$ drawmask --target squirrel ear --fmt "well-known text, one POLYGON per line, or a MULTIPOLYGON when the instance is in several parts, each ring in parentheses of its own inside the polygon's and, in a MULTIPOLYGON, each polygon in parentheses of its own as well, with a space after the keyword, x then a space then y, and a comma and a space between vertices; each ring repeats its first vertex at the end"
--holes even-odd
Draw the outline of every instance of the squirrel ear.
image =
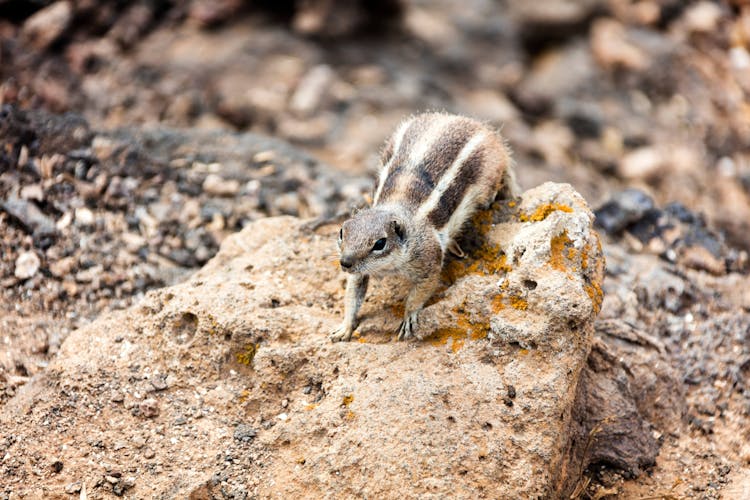
POLYGON ((399 238, 399 239, 403 241, 404 239, 404 230, 402 226, 398 221, 394 220, 392 222, 392 226, 394 231, 399 238))

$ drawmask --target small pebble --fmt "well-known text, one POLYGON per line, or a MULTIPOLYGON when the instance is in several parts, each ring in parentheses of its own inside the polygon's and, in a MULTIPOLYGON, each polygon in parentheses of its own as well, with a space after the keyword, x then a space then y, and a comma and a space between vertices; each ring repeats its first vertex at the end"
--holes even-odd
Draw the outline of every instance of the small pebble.
POLYGON ((93 226, 95 222, 95 218, 94 213, 90 209, 83 207, 75 210, 75 224, 80 227, 89 227, 93 226))
POLYGON ((512 399, 516 397, 516 390, 514 386, 512 385, 508 385, 507 388, 507 396, 512 399))
POLYGON ((138 406, 139 411, 141 416, 148 418, 154 418, 159 415, 160 411, 159 408, 158 403, 154 398, 150 398, 141 402, 138 406))
POLYGON ((16 260, 14 274, 16 278, 23 280, 33 277, 39 269, 41 261, 35 252, 22 252, 16 260))
POLYGON ((21 189, 20 194, 21 198, 29 200, 43 201, 44 195, 42 188, 39 184, 33 184, 25 186, 21 189))
POLYGON ((236 180, 227 180, 215 174, 208 174, 205 179, 202 186, 204 192, 211 195, 218 196, 234 196, 240 191, 240 183, 236 180))
POLYGON ((239 424, 235 429, 233 436, 235 440, 242 442, 249 442, 256 437, 257 433, 253 428, 246 424, 239 424))
POLYGON ((72 482, 74 483, 69 483, 65 488, 65 492, 69 494, 75 494, 80 492, 82 488, 82 484, 79 482, 72 482))
POLYGON ((37 11, 24 22, 21 32, 22 39, 38 50, 42 50, 46 48, 61 36, 67 28, 74 17, 73 12, 73 6, 72 2, 64 1, 57 1, 37 11))
POLYGON ((167 384, 165 375, 159 375, 149 381, 154 390, 158 391, 162 391, 168 388, 168 384, 167 384))
POLYGON ((661 152, 652 147, 644 147, 635 150, 625 155, 618 166, 618 174, 624 178, 629 179, 642 179, 649 178, 660 172, 664 163, 665 159, 661 152))

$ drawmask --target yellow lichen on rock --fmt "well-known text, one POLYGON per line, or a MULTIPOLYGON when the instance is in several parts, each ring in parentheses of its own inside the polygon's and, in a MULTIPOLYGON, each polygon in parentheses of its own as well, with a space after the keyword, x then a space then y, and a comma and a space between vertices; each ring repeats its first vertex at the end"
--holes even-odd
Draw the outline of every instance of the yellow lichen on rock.
POLYGON ((467 334, 467 332, 461 328, 455 327, 445 327, 439 329, 431 336, 426 339, 432 346, 441 346, 446 345, 449 339, 452 339, 451 348, 454 353, 461 349, 464 345, 467 334))
POLYGON ((501 310, 505 308, 504 300, 504 296, 501 292, 492 298, 491 305, 492 312, 496 314, 501 310))
POLYGON ((557 203, 550 203, 538 206, 534 212, 530 214, 521 214, 519 217, 522 222, 537 222, 542 221, 555 211, 561 211, 569 213, 573 213, 573 209, 569 206, 557 203))
POLYGON ((246 345, 243 352, 237 353, 236 358, 238 362, 242 364, 247 366, 251 365, 258 350, 259 344, 255 343, 251 343, 246 345))
POLYGON ((594 310, 597 314, 601 310, 601 306, 603 301, 603 292, 599 284, 593 281, 591 284, 584 285, 584 289, 591 299, 594 310))
POLYGON ((239 396, 239 399, 240 403, 243 403, 247 401, 250 395, 250 391, 246 389, 242 390, 239 396))
POLYGON ((519 310, 524 311, 528 308, 528 302, 524 299, 518 296, 511 296, 509 300, 510 300, 510 305, 514 308, 519 310))
POLYGON ((562 233, 552 238, 550 245, 550 257, 549 264, 555 269, 561 271, 566 271, 566 265, 564 251, 567 244, 572 242, 568 236, 567 231, 563 231, 562 233))
MULTIPOLYGON (((450 338, 452 340, 451 349, 454 353, 459 351, 464 346, 466 339, 477 340, 486 338, 490 331, 490 327, 489 323, 482 323, 472 322, 462 308, 453 309, 457 317, 456 326, 438 328, 434 334, 424 340, 434 346, 445 346, 450 338)), ((497 297, 493 299, 493 306, 495 302, 497 297)), ((500 296, 500 302, 503 296, 500 296)), ((503 303, 500 303, 501 308, 503 303)))
POLYGON ((588 268, 588 262, 590 249, 591 245, 587 243, 583 248, 581 252, 581 269, 585 272, 588 268))
POLYGON ((453 260, 444 267, 442 275, 443 281, 452 284, 462 277, 469 274, 477 274, 490 275, 509 272, 513 269, 507 262, 507 257, 500 246, 483 243, 478 250, 472 252, 470 259, 460 260, 453 260))

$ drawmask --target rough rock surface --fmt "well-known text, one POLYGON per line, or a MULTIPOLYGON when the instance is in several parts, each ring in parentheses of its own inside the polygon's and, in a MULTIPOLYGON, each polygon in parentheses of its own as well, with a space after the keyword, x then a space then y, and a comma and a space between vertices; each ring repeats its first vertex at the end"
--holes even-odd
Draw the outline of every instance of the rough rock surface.
POLYGON ((257 134, 237 134, 195 130, 182 131, 159 127, 135 128, 93 132, 86 121, 74 114, 56 115, 0 105, 0 332, 4 337, 0 357, 0 406, 26 378, 42 370, 69 332, 91 321, 105 310, 124 309, 140 299, 147 290, 176 283, 205 264, 214 255, 223 239, 258 218, 282 214, 303 217, 327 216, 362 203, 362 193, 371 189, 371 179, 346 175, 285 142, 257 134))
POLYGON ((593 341, 593 319, 600 307, 604 263, 590 210, 571 186, 548 183, 476 217, 465 246, 471 257, 448 262, 443 275, 446 286, 420 316, 421 340, 393 342, 405 289, 395 279, 373 283, 362 313, 358 337, 352 343, 330 343, 326 337, 341 315, 343 279, 333 257, 336 227, 329 225, 313 231, 298 219, 285 217, 258 220, 224 242, 217 256, 185 283, 152 292, 136 307, 109 315, 70 335, 47 370, 21 388, 0 412, 0 426, 16 430, 4 438, 1 474, 16 495, 49 496, 85 490, 90 499, 127 492, 135 497, 279 496, 284 497, 406 496, 437 497, 547 497, 561 493, 568 470, 569 423, 578 380, 593 341))

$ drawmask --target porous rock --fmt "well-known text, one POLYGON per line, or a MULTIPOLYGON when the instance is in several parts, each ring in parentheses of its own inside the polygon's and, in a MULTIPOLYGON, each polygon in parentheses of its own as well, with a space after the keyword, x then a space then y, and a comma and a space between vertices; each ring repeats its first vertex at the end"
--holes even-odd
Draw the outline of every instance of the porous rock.
POLYGON ((199 272, 182 284, 149 293, 141 303, 128 311, 113 313, 70 335, 47 370, 23 388, 0 412, 0 427, 13 423, 20 435, 7 451, 13 457, 38 444, 56 451, 66 467, 56 476, 35 477, 30 463, 18 463, 13 480, 18 495, 62 494, 67 483, 82 481, 92 498, 103 493, 94 488, 102 473, 90 464, 107 463, 120 470, 148 470, 148 480, 136 480, 130 492, 134 497, 173 496, 203 498, 225 491, 243 491, 257 497, 362 497, 546 498, 563 494, 564 478, 573 467, 568 462, 569 427, 577 383, 592 343, 593 319, 600 306, 604 263, 590 210, 571 186, 548 183, 525 193, 520 200, 497 203, 493 212, 479 213, 464 245, 470 257, 445 264, 445 286, 420 315, 420 339, 394 342, 406 288, 396 279, 372 280, 356 336, 351 343, 330 343, 328 335, 342 317, 343 277, 334 258, 336 225, 323 226, 314 231, 292 216, 259 220, 223 242, 220 252, 199 272), (146 420, 135 411, 144 405, 142 383, 156 374, 170 377, 167 389, 147 395, 160 411, 146 420), (155 455, 144 468, 143 457, 115 451, 107 442, 145 436, 155 455), (253 429, 253 439, 236 439, 238 428, 253 429), (113 404, 109 387, 116 388, 125 402, 113 404))

